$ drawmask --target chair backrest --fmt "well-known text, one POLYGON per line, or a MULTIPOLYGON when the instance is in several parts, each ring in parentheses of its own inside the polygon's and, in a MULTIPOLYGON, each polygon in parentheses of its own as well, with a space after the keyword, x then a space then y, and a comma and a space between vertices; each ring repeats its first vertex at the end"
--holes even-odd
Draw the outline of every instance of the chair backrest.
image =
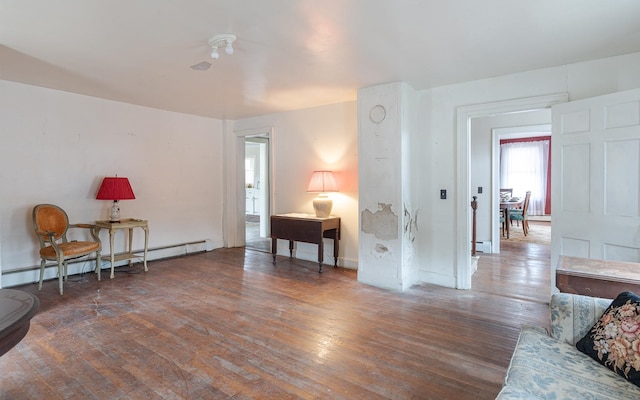
MULTIPOLYGON (((39 204, 34 207, 32 217, 33 215, 33 222, 36 232, 40 231, 55 232, 55 241, 62 237, 64 240, 69 224, 68 217, 65 211, 59 207, 51 204, 39 204)), ((48 237, 44 237, 40 235, 37 236, 42 240, 49 242, 48 237)))
POLYGON ((500 201, 503 202, 507 201, 512 198, 513 189, 511 188, 501 188, 499 192, 500 197, 500 201))
POLYGON ((525 197, 523 205, 522 212, 523 216, 526 216, 530 200, 531 195, 531 191, 527 191, 525 197))
POLYGON ((500 193, 507 192, 512 196, 513 192, 513 189, 511 188, 503 188, 499 189, 499 191, 500 193))

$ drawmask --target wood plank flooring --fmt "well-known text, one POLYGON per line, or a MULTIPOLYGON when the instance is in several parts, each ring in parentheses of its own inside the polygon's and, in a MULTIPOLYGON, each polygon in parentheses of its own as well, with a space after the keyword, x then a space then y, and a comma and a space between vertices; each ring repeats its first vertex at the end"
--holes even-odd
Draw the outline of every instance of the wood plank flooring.
POLYGON ((42 304, 24 341, 0 358, 0 399, 362 399, 493 399, 499 391, 521 326, 525 324, 548 326, 547 302, 549 298, 549 245, 505 244, 501 255, 480 255, 479 268, 474 277, 474 290, 465 291, 420 284, 403 293, 374 288, 357 282, 356 271, 330 268, 318 275, 316 263, 278 257, 277 265, 271 265, 271 254, 241 249, 221 249, 192 256, 149 262, 149 272, 142 273, 140 264, 118 268, 115 279, 97 282, 94 275, 72 276, 65 284, 65 296, 58 295, 56 281, 46 281, 41 292, 35 284, 18 288, 38 295, 42 304))

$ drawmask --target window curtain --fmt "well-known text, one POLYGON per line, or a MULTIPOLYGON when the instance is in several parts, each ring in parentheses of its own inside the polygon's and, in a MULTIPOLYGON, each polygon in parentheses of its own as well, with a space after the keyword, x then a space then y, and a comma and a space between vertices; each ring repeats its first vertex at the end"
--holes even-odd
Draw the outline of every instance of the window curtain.
POLYGON ((500 146, 500 171, 501 187, 506 188, 513 188, 513 196, 524 198, 527 191, 531 191, 531 196, 528 211, 528 215, 544 215, 546 202, 549 148, 549 140, 541 141, 505 143, 500 146))

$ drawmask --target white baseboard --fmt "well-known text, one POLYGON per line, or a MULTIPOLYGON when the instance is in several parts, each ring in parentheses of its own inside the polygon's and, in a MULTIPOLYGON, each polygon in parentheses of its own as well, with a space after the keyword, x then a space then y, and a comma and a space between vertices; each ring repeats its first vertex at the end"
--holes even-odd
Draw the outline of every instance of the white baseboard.
MULTIPOLYGON (((148 250, 147 259, 149 261, 180 256, 214 250, 212 249, 224 247, 222 242, 214 243, 209 239, 187 243, 163 246, 156 248, 152 248, 148 250)), ((3 271, 2 276, 2 287, 7 288, 32 283, 39 282, 40 266, 37 265, 12 271, 3 271)), ((95 266, 95 258, 85 258, 68 262, 68 276, 76 275, 86 273, 93 273, 95 266)), ((101 274, 103 279, 109 277, 110 262, 109 260, 110 254, 101 255, 101 274)), ((57 278, 57 264, 48 264, 45 270, 44 281, 57 278)), ((124 265, 128 263, 126 260, 115 263, 116 267, 124 265)), ((134 251, 134 254, 142 255, 143 249, 134 251)), ((142 261, 142 258, 133 260, 137 263, 142 261)))
POLYGON ((551 215, 535 216, 533 216, 529 215, 528 218, 531 221, 542 221, 551 222, 551 215))
MULTIPOLYGON (((318 258, 317 245, 300 242, 295 242, 294 246, 293 257, 302 260, 316 262, 317 264, 318 258)), ((331 266, 334 264, 333 249, 333 242, 329 240, 325 242, 323 257, 323 265, 327 265, 331 266)), ((358 260, 342 257, 338 257, 338 266, 341 267, 351 269, 358 269, 358 260)), ((283 257, 289 257, 289 253, 288 242, 279 240, 278 243, 278 250, 277 255, 283 257)))

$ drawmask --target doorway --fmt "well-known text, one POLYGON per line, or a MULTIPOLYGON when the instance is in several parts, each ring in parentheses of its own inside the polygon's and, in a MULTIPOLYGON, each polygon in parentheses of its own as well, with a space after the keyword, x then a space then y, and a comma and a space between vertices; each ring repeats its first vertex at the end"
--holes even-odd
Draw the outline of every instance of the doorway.
MULTIPOLYGON (((551 113, 549 108, 544 110, 534 111, 545 124, 527 125, 517 125, 493 128, 491 137, 492 141, 492 175, 491 179, 493 198, 491 217, 501 219, 495 215, 495 211, 500 209, 499 203, 500 199, 499 188, 509 188, 513 189, 512 196, 523 200, 527 190, 536 194, 531 197, 539 199, 535 207, 529 206, 528 220, 535 220, 550 223, 542 226, 545 233, 535 240, 545 239, 550 236, 550 232, 546 232, 551 221, 550 208, 550 181, 549 176, 550 156, 549 149, 551 138, 551 113), (520 157, 516 162, 526 161, 521 169, 515 172, 516 180, 504 178, 514 178, 510 175, 504 177, 504 166, 501 160, 504 156, 501 146, 502 141, 511 141, 524 144, 539 139, 538 143, 543 140, 547 140, 547 146, 538 161, 545 164, 536 170, 535 174, 542 174, 534 177, 530 176, 534 173, 535 168, 526 164, 532 161, 532 157, 520 157)), ((492 228, 492 253, 500 253, 501 241, 505 240, 505 236, 502 232, 503 226, 493 223, 492 228)), ((518 113, 514 115, 524 116, 528 113, 518 113)))
POLYGON ((245 246, 252 249, 267 252, 271 252, 271 241, 269 237, 269 206, 270 202, 269 161, 269 136, 255 136, 245 137, 244 144, 244 178, 245 246))
MULTIPOLYGON (((549 108, 555 104, 566 102, 569 96, 565 93, 552 95, 519 99, 459 107, 456 113, 457 129, 457 142, 456 157, 458 165, 456 172, 456 185, 457 189, 456 206, 458 215, 455 219, 456 223, 456 246, 455 263, 456 289, 471 289, 473 269, 471 261, 471 222, 472 218, 470 204, 472 194, 471 185, 471 130, 472 120, 477 118, 516 113, 549 108)), ((494 204, 494 198, 489 203, 494 204)))

